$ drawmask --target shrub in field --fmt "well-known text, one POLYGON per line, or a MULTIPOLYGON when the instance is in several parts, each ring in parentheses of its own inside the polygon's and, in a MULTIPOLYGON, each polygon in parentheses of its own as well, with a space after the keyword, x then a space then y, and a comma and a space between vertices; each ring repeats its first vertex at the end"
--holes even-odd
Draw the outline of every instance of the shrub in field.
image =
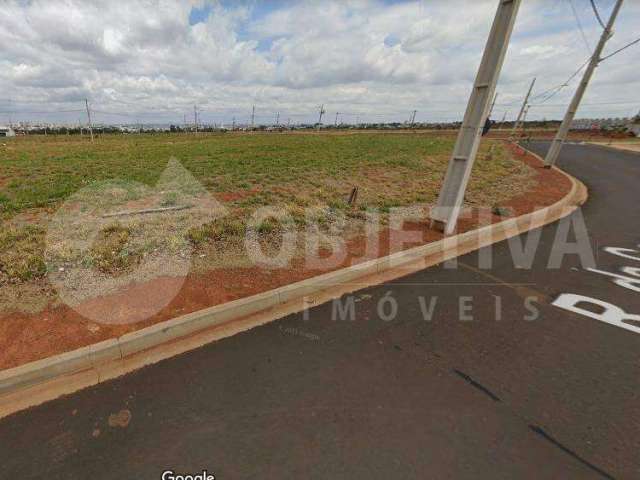
POLYGON ((42 277, 46 274, 46 266, 43 258, 44 244, 44 229, 34 226, 27 226, 19 228, 10 228, 0 233, 0 282, 8 282, 12 283, 31 280, 42 277))
POLYGON ((131 236, 131 232, 130 228, 119 224, 113 224, 108 226, 98 234, 90 251, 89 255, 94 266, 101 272, 111 274, 120 272, 132 267, 141 260, 141 253, 128 248, 131 236))

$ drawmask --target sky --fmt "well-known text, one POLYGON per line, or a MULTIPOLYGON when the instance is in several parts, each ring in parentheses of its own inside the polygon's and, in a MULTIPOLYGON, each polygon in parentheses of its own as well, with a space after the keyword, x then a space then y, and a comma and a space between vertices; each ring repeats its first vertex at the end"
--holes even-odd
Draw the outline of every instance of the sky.
MULTIPOLYGON (((462 117, 499 0, 434 0, 412 1, 388 0, 297 1, 113 0, 1 0, 0 5, 0 123, 23 121, 74 123, 86 121, 85 98, 89 101, 96 123, 193 123, 195 104, 203 123, 247 122, 255 104, 256 123, 273 124, 279 111, 280 123, 316 122, 320 105, 326 109, 324 123, 343 122, 406 121, 416 109, 416 121, 454 121, 462 117)), ((561 84, 588 58, 602 32, 588 0, 523 0, 497 89, 498 99, 492 118, 514 118, 532 77, 537 78, 528 119, 561 119, 580 75, 548 100, 542 92, 561 84)), ((597 69, 577 117, 634 116, 640 109, 640 43, 603 62, 597 69)), ((640 37, 640 0, 626 0, 605 54, 640 37)), ((614 0, 595 0, 603 19, 608 18, 614 0)))

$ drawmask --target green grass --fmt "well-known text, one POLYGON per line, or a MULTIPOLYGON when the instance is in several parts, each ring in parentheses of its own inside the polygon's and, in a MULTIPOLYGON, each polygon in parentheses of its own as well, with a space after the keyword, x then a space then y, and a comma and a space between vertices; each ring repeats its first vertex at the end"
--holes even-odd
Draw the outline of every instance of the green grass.
POLYGON ((86 138, 59 136, 17 138, 1 150, 0 176, 7 182, 0 189, 0 204, 6 210, 18 211, 31 207, 42 207, 64 199, 93 181, 116 180, 135 181, 154 186, 171 156, 175 158, 212 192, 232 192, 278 184, 291 184, 305 178, 323 179, 334 178, 346 181, 358 175, 362 168, 392 168, 407 171, 416 171, 426 166, 438 173, 443 172, 440 162, 424 165, 425 156, 446 154, 451 149, 451 141, 417 135, 377 135, 373 134, 332 136, 324 135, 226 135, 180 135, 104 136, 92 144, 86 138))
MULTIPOLYGON (((319 222, 326 224, 336 212, 343 212, 351 219, 358 219, 370 208, 386 213, 396 206, 435 202, 455 138, 425 134, 394 134, 365 133, 356 135, 296 134, 111 135, 98 138, 92 145, 86 137, 48 136, 14 138, 0 149, 0 218, 5 226, 0 238, 0 283, 30 281, 47 273, 43 262, 45 226, 28 216, 41 211, 54 212, 61 203, 79 190, 98 182, 108 181, 122 186, 118 193, 135 201, 140 190, 132 182, 155 186, 171 158, 176 158, 206 190, 225 204, 230 210, 231 216, 188 231, 186 238, 194 245, 230 241, 244 236, 246 221, 257 207, 268 205, 287 210, 297 225, 305 224, 305 207, 320 207, 319 222), (359 188, 358 205, 352 209, 345 202, 353 186, 359 188)), ((483 143, 466 198, 469 203, 494 205, 509 197, 530 173, 521 162, 510 157, 500 144, 495 144, 489 156, 487 143, 483 143)), ((115 226, 102 232, 86 260, 105 273, 121 271, 136 263, 146 251, 133 246, 135 234, 122 227, 115 226)), ((260 236, 274 236, 278 223, 267 219, 255 229, 260 236)), ((174 206, 182 202, 174 192, 164 192, 160 197, 160 206, 174 206)), ((109 204, 110 198, 103 197, 100 201, 109 204)))

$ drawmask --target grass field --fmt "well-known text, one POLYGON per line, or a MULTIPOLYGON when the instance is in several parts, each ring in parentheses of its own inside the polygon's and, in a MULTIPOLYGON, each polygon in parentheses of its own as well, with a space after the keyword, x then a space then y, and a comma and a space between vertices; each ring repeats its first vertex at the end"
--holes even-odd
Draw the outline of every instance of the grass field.
MULTIPOLYGON (((413 135, 373 134, 351 135, 259 135, 224 135, 208 136, 178 135, 106 136, 91 144, 86 137, 46 136, 11 139, 0 151, 2 162, 0 166, 0 203, 4 216, 33 207, 43 207, 64 199, 90 182, 112 179, 135 181, 154 185, 170 158, 174 157, 211 191, 219 193, 246 191, 256 188, 261 189, 251 200, 255 204, 290 200, 286 193, 287 188, 306 184, 308 191, 318 186, 315 199, 330 203, 343 186, 359 183, 369 205, 381 207, 415 201, 431 201, 435 193, 430 186, 440 181, 446 164, 442 162, 452 149, 452 139, 413 135), (395 180, 406 182, 403 189, 377 188, 380 182, 387 184, 395 180), (420 173, 419 179, 409 174, 420 173)), ((481 161, 469 195, 472 199, 482 192, 482 187, 510 171, 514 166, 498 152, 497 160, 483 166, 481 161)))
MULTIPOLYGON (((81 189, 103 181, 120 182, 129 205, 140 204, 141 194, 128 185, 132 182, 153 187, 158 183, 171 158, 175 158, 209 194, 226 206, 233 215, 189 229, 185 239, 197 250, 217 242, 231 248, 244 238, 246 220, 258 206, 272 206, 287 210, 296 222, 305 223, 304 208, 318 207, 329 222, 335 212, 341 213, 351 222, 357 223, 366 211, 374 209, 385 214, 391 207, 434 203, 453 145, 454 137, 438 137, 431 134, 388 134, 364 133, 355 135, 307 134, 112 135, 99 138, 92 145, 87 137, 45 136, 8 139, 0 145, 0 216, 3 226, 0 236, 0 288, 37 282, 46 275, 48 267, 44 259, 45 239, 48 223, 61 204, 81 189), (345 202, 353 186, 359 188, 358 203, 354 209, 345 202)), ((493 206, 526 189, 531 169, 510 156, 500 143, 483 142, 466 200, 470 204, 493 206)), ((115 220, 95 238, 83 258, 68 258, 64 260, 82 262, 111 274, 134 264, 156 246, 148 240, 148 231, 136 232, 139 224, 125 224, 115 220), (147 239, 136 247, 131 244, 135 236, 147 239)), ((152 200, 155 206, 172 206, 184 202, 178 193, 164 189, 152 200)), ((266 222, 258 227, 258 234, 267 238, 277 234, 275 226, 266 222)))

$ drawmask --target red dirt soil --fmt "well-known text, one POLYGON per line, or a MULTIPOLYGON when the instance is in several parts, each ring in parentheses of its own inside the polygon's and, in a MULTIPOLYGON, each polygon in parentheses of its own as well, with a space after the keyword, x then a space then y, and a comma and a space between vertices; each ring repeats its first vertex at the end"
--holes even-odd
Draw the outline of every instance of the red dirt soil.
MULTIPOLYGON (((305 268, 303 259, 283 269, 270 269, 258 267, 217 269, 201 274, 189 274, 186 279, 163 277, 144 283, 135 284, 116 294, 91 300, 85 306, 94 311, 103 311, 105 318, 113 318, 109 325, 92 323, 68 306, 52 306, 37 314, 13 314, 0 317, 0 369, 5 369, 78 348, 143 328, 147 326, 191 312, 279 287, 314 276, 322 272, 305 268), (125 324, 127 314, 139 310, 140 298, 161 297, 164 292, 173 292, 176 285, 184 281, 179 294, 162 310, 145 321, 132 324, 125 324)), ((544 169, 538 159, 514 146, 510 146, 515 155, 535 169, 535 188, 514 197, 502 206, 511 208, 517 216, 554 203, 568 193, 572 183, 558 171, 544 169)), ((344 262, 335 269, 370 259, 365 256, 367 240, 363 237, 346 243, 348 253, 344 262)), ((428 222, 406 223, 403 231, 422 231, 422 241, 403 245, 404 249, 442 239, 442 233, 429 229, 428 222)), ((390 248, 390 231, 386 229, 380 233, 378 255, 383 256, 396 249, 390 248)), ((467 231, 478 226, 478 216, 460 219, 459 232, 467 231)), ((502 217, 492 215, 492 222, 502 221, 502 217)))

